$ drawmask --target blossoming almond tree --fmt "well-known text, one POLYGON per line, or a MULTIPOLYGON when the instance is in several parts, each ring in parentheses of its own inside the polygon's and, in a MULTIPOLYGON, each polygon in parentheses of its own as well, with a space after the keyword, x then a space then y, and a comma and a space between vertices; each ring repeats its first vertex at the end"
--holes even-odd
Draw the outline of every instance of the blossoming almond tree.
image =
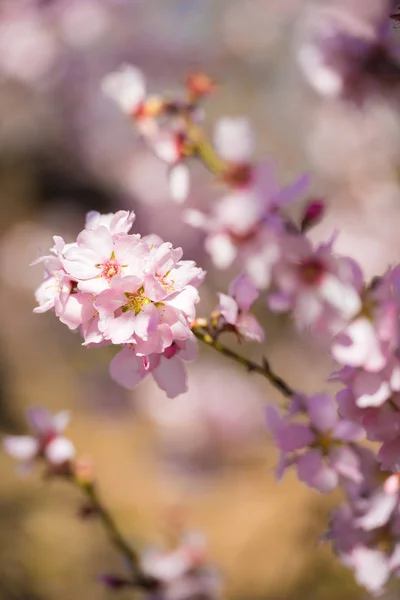
MULTIPOLYGON (((199 158, 226 188, 208 215, 198 211, 182 211, 185 222, 205 231, 205 246, 216 268, 241 267, 228 291, 220 291, 218 304, 209 317, 196 316, 200 287, 206 273, 178 249, 154 235, 144 237, 131 232, 135 219, 134 212, 120 211, 115 214, 88 213, 84 228, 71 243, 56 235, 50 252, 35 262, 44 265, 45 277, 36 292, 37 313, 52 310, 62 323, 80 332, 85 347, 116 346, 117 351, 110 365, 110 375, 124 387, 133 388, 151 374, 171 401, 189 387, 184 361, 194 360, 200 342, 262 376, 283 395, 282 406, 266 406, 265 424, 281 453, 276 476, 281 479, 287 469, 294 469, 300 481, 324 494, 340 487, 344 496, 343 503, 334 511, 325 536, 344 565, 353 570, 358 583, 378 595, 391 578, 400 576, 400 269, 396 264, 367 282, 358 263, 335 252, 335 238, 315 247, 307 233, 323 217, 324 201, 310 198, 298 223, 288 217, 286 207, 307 194, 309 175, 301 175, 293 182, 281 187, 270 163, 253 161, 254 132, 246 119, 223 118, 216 126, 213 145, 202 130, 201 99, 214 90, 214 83, 204 73, 191 74, 182 97, 147 96, 145 77, 136 67, 125 65, 104 79, 103 90, 135 125, 157 156, 168 163, 172 198, 182 203, 189 190, 188 161, 199 158), (329 378, 342 386, 335 398, 323 390, 307 396, 274 372, 264 356, 256 363, 221 343, 221 337, 233 333, 233 339, 260 343, 269 338, 251 311, 255 300, 275 313, 290 313, 296 328, 310 331, 329 348, 338 368, 329 378)), ((48 474, 68 480, 85 493, 88 509, 102 521, 112 543, 128 562, 127 573, 102 575, 101 581, 111 589, 139 588, 147 598, 172 600, 220 597, 219 576, 207 563, 203 537, 189 533, 175 550, 167 554, 155 549, 141 555, 129 545, 101 501, 92 473, 75 455, 73 444, 63 435, 67 413, 52 416, 39 407, 28 414, 33 436, 6 436, 3 450, 26 466, 41 460, 48 474)), ((330 18, 337 35, 326 40, 323 29, 311 37, 298 56, 309 83, 322 95, 348 97, 349 73, 342 65, 349 65, 355 43, 364 49, 366 60, 350 64, 361 82, 364 74, 371 84, 370 59, 373 51, 394 70, 393 49, 387 45, 379 27, 359 30, 339 13, 323 10, 319 17, 325 26, 330 18), (339 60, 350 53, 347 63, 339 60)))

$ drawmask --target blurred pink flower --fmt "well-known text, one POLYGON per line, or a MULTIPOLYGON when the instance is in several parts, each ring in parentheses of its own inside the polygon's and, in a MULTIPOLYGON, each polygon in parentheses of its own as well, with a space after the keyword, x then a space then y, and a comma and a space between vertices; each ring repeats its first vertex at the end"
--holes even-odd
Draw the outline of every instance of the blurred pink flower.
POLYGON ((75 457, 75 449, 71 441, 62 434, 69 421, 69 412, 63 411, 53 416, 45 409, 41 407, 33 407, 27 410, 27 421, 34 435, 10 436, 3 437, 3 448, 6 453, 21 463, 22 470, 30 469, 35 459, 42 458, 51 465, 56 467, 62 465, 75 457))

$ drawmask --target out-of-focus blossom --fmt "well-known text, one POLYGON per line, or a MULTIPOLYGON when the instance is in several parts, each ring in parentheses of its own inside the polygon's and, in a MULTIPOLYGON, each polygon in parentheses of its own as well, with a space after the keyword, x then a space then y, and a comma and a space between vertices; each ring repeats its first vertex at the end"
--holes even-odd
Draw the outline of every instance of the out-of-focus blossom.
POLYGON ((226 323, 240 336, 247 340, 261 342, 264 340, 264 331, 262 327, 255 317, 249 312, 252 305, 259 295, 258 290, 246 275, 240 275, 230 284, 228 295, 219 292, 219 303, 215 312, 222 316, 222 323, 218 324, 223 328, 226 323))
POLYGON ((28 423, 32 431, 32 435, 10 436, 3 437, 3 448, 6 453, 21 463, 22 470, 26 470, 31 467, 35 459, 43 459, 53 467, 57 467, 63 465, 75 457, 75 449, 71 441, 64 436, 63 432, 69 421, 69 412, 63 411, 53 416, 44 408, 40 407, 33 407, 27 410, 27 417, 28 423))
POLYGON ((398 279, 398 271, 389 270, 384 277, 376 279, 364 295, 362 309, 359 316, 351 321, 338 337, 332 349, 334 358, 342 364, 357 367, 362 367, 368 372, 379 372, 386 366, 394 351, 398 347, 399 339, 399 325, 398 320, 399 302, 396 279, 398 279))
POLYGON ((361 482, 349 485, 347 502, 334 511, 328 536, 331 541, 336 552, 343 564, 354 571, 357 582, 368 589, 374 595, 380 595, 391 576, 400 576, 400 534, 399 485, 386 485, 390 478, 385 481, 378 469, 376 459, 369 450, 364 449, 364 455, 361 455, 362 463, 363 478, 361 482))
POLYGON ((278 476, 281 477, 286 467, 295 465, 299 479, 309 486, 317 489, 322 492, 330 492, 337 486, 342 478, 357 482, 362 479, 359 457, 349 444, 363 438, 363 429, 351 422, 339 417, 333 399, 324 394, 319 394, 310 397, 302 396, 296 396, 292 401, 288 416, 281 417, 277 409, 270 405, 267 410, 267 423, 281 453, 280 463, 278 469, 278 476), (300 418, 305 416, 309 419, 309 423, 300 418))
POLYGON ((241 118, 235 119, 224 118, 217 124, 215 135, 216 147, 226 164, 221 175, 222 180, 228 185, 228 192, 215 203, 211 215, 206 215, 197 210, 187 210, 183 217, 187 223, 203 230, 207 233, 205 247, 217 267, 223 269, 230 267, 238 258, 245 271, 259 288, 265 288, 270 284, 272 268, 279 259, 281 252, 281 236, 285 229, 285 218, 278 211, 298 199, 307 187, 308 177, 303 175, 291 185, 281 188, 277 181, 271 164, 267 162, 253 163, 253 131, 247 120, 241 118))
POLYGON ((189 137, 188 129, 191 123, 197 123, 201 118, 197 103, 213 89, 211 79, 204 74, 194 74, 187 80, 187 99, 172 99, 159 95, 147 95, 145 79, 141 71, 131 65, 123 65, 119 70, 106 76, 103 81, 103 91, 117 103, 122 111, 134 118, 140 132, 153 153, 169 166, 169 183, 171 198, 178 203, 185 201, 188 195, 190 186, 189 170, 185 159, 192 154, 193 150, 189 137))
POLYGON ((143 553, 141 559, 141 565, 144 573, 159 582, 159 588, 151 598, 164 600, 195 600, 199 598, 206 600, 214 600, 220 597, 220 578, 215 569, 206 563, 206 545, 203 535, 196 533, 186 534, 177 548, 165 551, 155 548, 143 553))
POLYGON ((388 8, 386 2, 381 2, 380 12, 372 18, 363 13, 362 6, 357 10, 355 6, 339 5, 317 7, 313 6, 303 25, 304 28, 298 51, 298 59, 304 73, 309 82, 319 94, 328 97, 339 97, 352 98, 359 102, 365 100, 367 96, 391 92, 399 79, 400 67, 390 42, 387 38, 382 22, 388 20, 388 8))
POLYGON ((302 329, 310 328, 317 332, 321 332, 332 335, 345 326, 349 320, 357 315, 361 307, 360 293, 362 288, 362 276, 356 263, 347 258, 335 256, 332 250, 332 243, 322 244, 314 250, 307 237, 291 235, 286 237, 283 245, 281 258, 274 267, 272 277, 276 291, 268 296, 268 305, 275 312, 292 310, 296 324, 302 329))

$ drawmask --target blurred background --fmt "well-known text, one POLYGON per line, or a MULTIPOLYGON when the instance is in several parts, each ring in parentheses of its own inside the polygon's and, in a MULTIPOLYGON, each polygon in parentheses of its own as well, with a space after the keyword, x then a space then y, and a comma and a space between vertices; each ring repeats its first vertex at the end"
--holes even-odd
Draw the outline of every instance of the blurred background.
MULTIPOLYGON (((82 456, 92 457, 105 499, 128 538, 140 548, 164 542, 176 528, 201 529, 209 537, 210 559, 222 570, 227 598, 234 600, 346 600, 366 597, 320 539, 336 497, 322 498, 288 476, 279 484, 274 483, 275 452, 264 427, 264 405, 278 399, 267 383, 206 351, 190 369, 190 393, 170 401, 148 381, 129 394, 108 378, 109 355, 101 350, 89 350, 51 314, 33 315, 35 287, 42 281, 42 268, 27 265, 50 247, 53 233, 71 241, 82 228, 87 210, 107 212, 125 209, 136 211, 135 232, 160 234, 209 271, 198 314, 206 314, 216 305, 216 290, 225 290, 233 273, 215 273, 203 251, 201 235, 181 223, 178 209, 168 198, 166 167, 149 153, 127 120, 99 91, 102 76, 128 61, 144 70, 151 90, 177 91, 190 69, 203 68, 221 84, 207 104, 206 128, 210 132, 218 116, 249 116, 257 131, 259 156, 272 156, 283 183, 307 169, 313 174, 313 193, 329 198, 327 219, 311 233, 314 239, 326 239, 340 227, 337 250, 360 259, 367 277, 380 272, 400 257, 399 214, 400 133, 398 91, 395 83, 360 102, 318 96, 299 68, 297 55, 313 11, 322 5, 344 7, 355 21, 373 23, 390 5, 380 0, 317 1, 295 0, 0 0, 0 343, 0 423, 2 432, 24 432, 23 409, 40 403, 54 410, 70 408, 75 416, 68 431, 82 456)), ((100 572, 123 569, 97 523, 76 519, 80 504, 76 492, 59 482, 43 482, 40 477, 16 478, 12 461, 0 454, 0 600, 33 600, 105 599, 110 593, 95 582, 100 572)), ((257 314, 266 329, 266 345, 243 350, 256 359, 263 352, 291 385, 306 392, 329 389, 325 381, 332 365, 316 343, 299 336, 285 317, 270 316, 261 302, 257 314)), ((192 169, 193 189, 187 205, 207 210, 217 192, 204 168, 195 164, 192 169)))

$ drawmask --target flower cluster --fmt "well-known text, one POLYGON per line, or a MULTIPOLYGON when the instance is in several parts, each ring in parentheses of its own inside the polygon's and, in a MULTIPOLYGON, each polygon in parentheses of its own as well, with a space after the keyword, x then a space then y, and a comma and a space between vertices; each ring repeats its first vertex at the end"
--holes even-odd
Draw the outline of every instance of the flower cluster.
POLYGON ((20 462, 19 469, 20 472, 26 472, 32 467, 35 460, 40 459, 44 459, 51 468, 56 470, 65 466, 75 455, 75 449, 71 441, 64 436, 63 432, 68 424, 70 418, 68 411, 63 411, 53 416, 44 408, 40 407, 33 407, 27 410, 27 417, 28 423, 32 431, 32 435, 9 435, 4 437, 3 442, 3 448, 5 452, 13 458, 20 462))
POLYGON ((341 370, 333 374, 332 378, 346 385, 337 395, 338 406, 342 415, 361 425, 365 430, 367 439, 381 444, 378 456, 383 468, 395 472, 400 472, 399 452, 400 448, 400 406, 399 315, 400 309, 399 286, 399 272, 397 268, 389 270, 383 277, 376 278, 364 293, 362 309, 357 317, 337 336, 332 349, 334 357, 344 366, 341 370))
POLYGON ((182 260, 182 249, 176 249, 156 236, 142 238, 136 234, 129 234, 135 214, 123 211, 114 214, 103 215, 89 212, 85 228, 78 236, 76 242, 66 244, 62 238, 54 236, 54 244, 49 255, 37 259, 45 266, 45 279, 36 292, 38 305, 34 312, 44 312, 53 308, 60 321, 73 330, 80 328, 86 347, 114 344, 123 347, 111 362, 111 373, 114 379, 127 388, 132 388, 151 373, 161 388, 171 397, 186 391, 186 376, 182 361, 194 358, 196 353, 196 343, 189 325, 195 316, 195 306, 199 298, 197 288, 206 274, 191 261, 182 260))
POLYGON ((185 200, 189 192, 190 182, 186 159, 192 154, 194 149, 191 141, 188 136, 188 125, 192 123, 196 124, 202 121, 202 112, 199 107, 200 100, 213 91, 214 85, 211 79, 203 73, 193 73, 187 78, 186 96, 178 99, 172 99, 160 94, 147 94, 146 82, 142 72, 134 66, 124 65, 116 71, 106 76, 102 85, 104 93, 116 103, 122 111, 135 120, 138 129, 148 145, 157 156, 169 165, 169 174, 170 190, 172 199, 179 203, 185 200))
POLYGON ((394 476, 389 477, 379 469, 375 456, 369 449, 358 449, 363 476, 359 482, 353 482, 345 486, 348 501, 333 512, 330 529, 327 536, 332 542, 335 551, 345 566, 353 568, 357 582, 365 587, 373 594, 379 594, 391 576, 400 576, 400 523, 398 478, 394 476))
POLYGON ((335 403, 331 397, 325 394, 317 394, 310 397, 298 395, 293 397, 286 415, 282 417, 274 406, 269 406, 267 410, 267 421, 281 454, 277 475, 281 477, 286 467, 295 465, 299 479, 311 487, 323 492, 329 492, 336 488, 340 481, 346 480, 357 483, 362 480, 361 465, 357 449, 348 445, 359 440, 363 437, 363 429, 349 421, 338 417, 335 403))

